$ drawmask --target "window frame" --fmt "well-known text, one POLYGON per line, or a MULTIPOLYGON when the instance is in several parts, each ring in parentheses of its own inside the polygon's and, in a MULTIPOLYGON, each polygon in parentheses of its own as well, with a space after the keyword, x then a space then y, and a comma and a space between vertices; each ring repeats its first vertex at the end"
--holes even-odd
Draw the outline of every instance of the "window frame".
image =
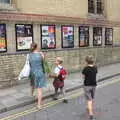
MULTIPOLYGON (((61 41, 62 39, 61 43, 61 47, 64 48, 74 48, 74 26, 70 25, 62 25, 61 28, 61 41), (66 27, 69 29, 72 28, 72 34, 73 32, 72 36, 73 40, 72 38, 72 46, 71 46, 67 45, 69 46, 64 46, 64 40, 63 42, 64 38, 63 34, 64 36, 63 32, 63 28, 66 27)), ((69 40, 69 39, 68 38, 68 40, 69 40)))
POLYGON ((10 3, 0 3, 0 10, 5 12, 8 11, 18 11, 16 7, 15 1, 11 0, 10 1, 10 3))
POLYGON ((88 0, 88 13, 90 13, 94 14, 95 10, 95 7, 94 0, 88 0), (92 4, 93 4, 93 5, 92 6, 92 4), (91 8, 92 8, 92 9, 91 10, 91 8))
MULTIPOLYGON (((33 41, 33 25, 31 24, 15 24, 15 29, 16 43, 16 51, 26 51, 30 50, 30 47, 25 49, 26 48, 22 49, 19 49, 18 44, 18 37, 22 37, 21 36, 17 36, 17 25, 20 26, 20 25, 25 27, 24 28, 24 30, 26 26, 30 26, 31 28, 30 27, 31 31, 30 30, 31 34, 30 36, 22 36, 23 38, 26 37, 31 37, 31 43, 29 43, 30 45, 33 41)), ((26 35, 25 30, 23 34, 25 35, 25 33, 26 35)))
POLYGON ((0 4, 12 4, 12 0, 9 0, 9 3, 5 2, 3 2, 0 0, 0 4))
MULTIPOLYGON (((54 25, 53 25, 44 24, 40 25, 40 31, 41 39, 40 37, 41 45, 41 49, 56 49, 56 26, 54 25), (54 29, 54 33, 53 31, 54 35, 54 47, 50 47, 46 48, 43 47, 43 38, 42 40, 43 36, 42 31, 42 27, 46 27, 44 26, 48 27, 52 26, 54 29)), ((49 35, 48 38, 50 38, 49 32, 48 34, 49 35)))
POLYGON ((89 26, 79 26, 79 47, 85 47, 89 46, 89 31, 89 26), (81 36, 81 28, 84 28, 84 40, 84 45, 81 45, 81 38, 80 40, 81 36), (88 29, 87 31, 88 33, 87 32, 88 36, 88 37, 85 37, 85 29, 86 27, 88 29), (88 38, 87 41, 87 42, 86 41, 85 38, 88 38), (87 43, 86 45, 85 43, 86 43, 87 43))
POLYGON ((99 15, 103 14, 103 0, 88 0, 88 13, 91 14, 97 14, 99 15), (89 7, 89 6, 93 4, 93 7, 89 7), (93 10, 90 9, 93 8, 93 10), (93 1, 92 3, 90 2, 93 1), (92 11, 92 12, 91 13, 91 11, 92 11))
POLYGON ((96 0, 96 14, 103 14, 102 3, 103 5, 102 1, 103 0, 96 0), (99 6, 98 7, 98 5, 99 5, 99 6))

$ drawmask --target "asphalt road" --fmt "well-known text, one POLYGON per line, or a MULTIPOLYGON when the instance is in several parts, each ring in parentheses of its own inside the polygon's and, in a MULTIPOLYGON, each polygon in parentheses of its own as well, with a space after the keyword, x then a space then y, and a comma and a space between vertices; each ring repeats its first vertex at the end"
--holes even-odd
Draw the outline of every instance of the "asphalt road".
MULTIPOLYGON (((69 99, 70 99, 68 104, 62 103, 62 101, 56 101, 48 103, 44 106, 42 110, 38 111, 37 109, 33 108, 29 109, 28 111, 26 110, 21 111, 18 115, 17 113, 15 117, 14 113, 10 118, 10 116, 6 119, 3 118, 1 119, 0 120, 88 120, 88 116, 85 110, 85 102, 84 97, 81 90, 76 90, 78 91, 75 91, 70 94, 69 95, 69 99)), ((118 78, 114 78, 114 79, 107 81, 104 82, 99 85, 98 84, 98 88, 96 92, 94 109, 95 113, 96 120, 120 120, 120 83, 120 79, 118 78)))

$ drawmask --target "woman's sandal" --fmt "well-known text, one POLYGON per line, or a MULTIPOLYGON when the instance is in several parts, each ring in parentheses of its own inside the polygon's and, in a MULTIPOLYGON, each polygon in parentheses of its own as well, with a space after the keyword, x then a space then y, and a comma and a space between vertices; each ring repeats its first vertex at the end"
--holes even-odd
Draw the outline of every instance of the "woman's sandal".
POLYGON ((37 109, 40 109, 38 110, 42 109, 41 106, 42 105, 37 105, 37 109))

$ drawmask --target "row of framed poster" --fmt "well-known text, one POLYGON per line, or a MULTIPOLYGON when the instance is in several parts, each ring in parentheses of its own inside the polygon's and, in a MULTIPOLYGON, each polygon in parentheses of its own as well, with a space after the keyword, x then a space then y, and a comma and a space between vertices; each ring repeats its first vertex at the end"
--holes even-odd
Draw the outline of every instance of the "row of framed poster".
MULTIPOLYGON (((16 42, 16 50, 19 51, 29 50, 30 46, 30 45, 33 41, 33 25, 31 24, 15 24, 16 42)), ((56 47, 56 40, 55 25, 42 25, 40 26, 41 36, 41 49, 55 49, 56 47)), ((73 26, 63 25, 65 26, 61 26, 61 46, 63 48, 73 48, 74 46, 74 28, 73 26)), ((89 27, 87 26, 79 26, 79 47, 82 47, 89 46, 89 27)), ((6 29, 6 25, 4 24, 0 24, 0 51, 3 52, 7 51, 7 44, 6 29)), ((98 46, 102 45, 102 28, 100 27, 93 27, 93 44, 94 46, 98 46)), ((106 28, 105 31, 105 45, 112 45, 113 41, 113 29, 111 28, 106 28)))

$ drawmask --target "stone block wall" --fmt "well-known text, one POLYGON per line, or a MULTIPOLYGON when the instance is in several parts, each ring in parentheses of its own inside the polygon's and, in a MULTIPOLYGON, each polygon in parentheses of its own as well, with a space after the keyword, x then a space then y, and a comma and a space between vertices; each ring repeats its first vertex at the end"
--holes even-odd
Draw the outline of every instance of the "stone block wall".
MULTIPOLYGON (((95 58, 96 63, 99 67, 100 66, 113 63, 120 62, 120 48, 118 47, 98 47, 94 48, 90 47, 92 48, 78 48, 74 49, 58 50, 44 51, 44 52, 49 63, 53 70, 54 66, 55 68, 54 62, 56 57, 59 56, 64 60, 64 64, 65 68, 69 71, 69 73, 77 71, 79 71, 84 67, 85 63, 84 58, 85 60, 86 55, 93 55, 95 58)), ((17 80, 17 77, 23 66, 25 62, 26 54, 19 54, 15 53, 17 54, 1 55, 0 58, 0 88, 10 87, 14 85, 19 84, 26 82, 28 82, 28 80, 23 80, 22 82, 17 80)))
POLYGON ((55 65, 54 64, 55 58, 58 56, 62 57, 64 61, 64 65, 70 73, 71 72, 80 71, 84 66, 85 62, 84 60, 86 56, 86 55, 90 55, 92 54, 95 58, 96 63, 98 66, 119 62, 120 60, 120 46, 119 48, 120 43, 120 39, 119 35, 120 31, 120 24, 116 25, 115 24, 117 23, 111 22, 110 26, 105 22, 103 23, 98 20, 98 21, 94 20, 94 21, 89 20, 85 22, 78 19, 68 18, 59 17, 50 16, 52 17, 45 17, 46 21, 42 22, 41 19, 43 19, 44 21, 44 15, 43 17, 39 15, 33 16, 35 15, 15 14, 1 14, 0 17, 2 20, 0 23, 5 23, 6 25, 7 48, 7 52, 3 53, 0 53, 0 88, 10 87, 17 84, 21 84, 25 82, 28 82, 28 80, 24 80, 20 81, 17 80, 17 77, 21 70, 25 62, 26 55, 26 51, 16 51, 16 45, 15 28, 15 24, 32 24, 33 26, 33 39, 39 46, 40 48, 41 44, 41 36, 40 25, 44 23, 50 25, 54 23, 56 27, 56 49, 50 49, 46 51, 42 51, 45 53, 48 60, 53 69, 55 65), (74 48, 62 48, 61 45, 61 25, 72 25, 74 28, 74 48), (79 47, 79 35, 78 31, 79 26, 84 25, 89 26, 89 46, 87 47, 79 47), (102 27, 103 34, 102 35, 102 45, 97 47, 93 45, 93 27, 97 27, 96 26, 99 25, 98 27, 102 27), (105 28, 110 28, 108 27, 113 28, 113 45, 109 46, 105 46, 105 28), (11 16, 10 21, 5 21, 11 16), (47 19, 49 21, 50 19, 54 21, 51 22, 47 22, 47 19), (71 24, 67 24, 69 23, 69 19, 71 24), (116 45, 117 43, 117 46, 113 46, 116 45), (20 19, 20 21, 17 20, 20 19), (56 21, 56 23, 53 22, 56 21), (31 18, 30 20, 28 19, 31 18))

